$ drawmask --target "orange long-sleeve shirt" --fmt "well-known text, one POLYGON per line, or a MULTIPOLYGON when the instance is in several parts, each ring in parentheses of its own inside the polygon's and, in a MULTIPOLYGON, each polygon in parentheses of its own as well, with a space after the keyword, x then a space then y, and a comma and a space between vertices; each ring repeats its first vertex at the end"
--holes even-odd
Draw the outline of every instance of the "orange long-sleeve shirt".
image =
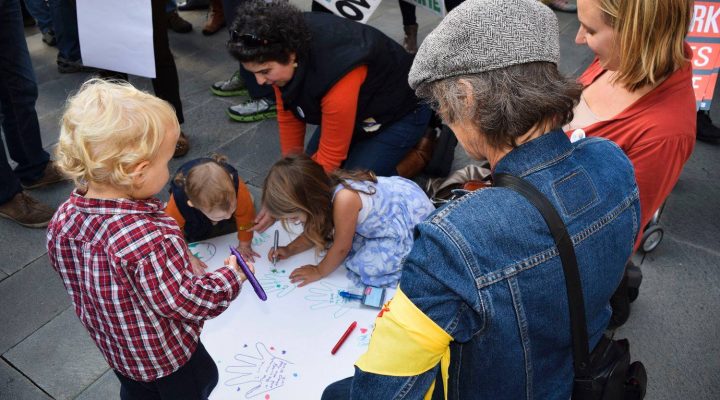
MULTIPOLYGON (((250 242, 253 237, 253 232, 249 230, 254 224, 255 212, 252 197, 245 183, 240 180, 238 183, 237 194, 237 207, 234 213, 237 229, 237 236, 239 241, 244 242, 250 242)), ((171 194, 165 210, 166 213, 176 221, 182 231, 184 231, 186 221, 177 206, 173 195, 171 194)))
MULTIPOLYGON (((367 76, 368 69, 366 65, 362 65, 353 69, 342 78, 326 93, 321 102, 322 115, 321 124, 321 136, 318 151, 311 157, 317 162, 328 172, 337 169, 347 157, 355 126, 358 101, 360 89, 367 76)), ((277 117, 279 126, 281 151, 283 156, 290 153, 303 151, 306 126, 304 122, 296 118, 290 110, 285 110, 282 101, 282 95, 278 87, 273 86, 278 107, 277 117)))

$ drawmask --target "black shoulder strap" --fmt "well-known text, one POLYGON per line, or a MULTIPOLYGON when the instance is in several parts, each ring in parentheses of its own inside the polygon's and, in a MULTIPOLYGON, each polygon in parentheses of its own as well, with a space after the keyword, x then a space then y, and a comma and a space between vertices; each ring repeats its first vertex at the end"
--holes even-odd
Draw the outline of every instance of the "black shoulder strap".
POLYGON ((554 207, 544 195, 532 185, 524 180, 513 175, 498 173, 493 176, 494 186, 508 188, 520 194, 524 197, 540 211, 551 232, 558 249, 564 272, 568 299, 573 347, 574 369, 576 378, 588 375, 589 357, 589 347, 583 295, 577 262, 571 238, 567 231, 566 226, 554 207))

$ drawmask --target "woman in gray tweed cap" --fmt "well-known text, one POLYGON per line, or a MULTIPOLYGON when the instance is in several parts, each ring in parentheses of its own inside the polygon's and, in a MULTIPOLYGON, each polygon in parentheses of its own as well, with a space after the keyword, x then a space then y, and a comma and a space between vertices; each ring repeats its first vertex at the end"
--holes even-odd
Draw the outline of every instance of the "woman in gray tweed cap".
MULTIPOLYGON (((355 376, 327 387, 323 399, 419 399, 424 398, 483 399, 570 399, 573 385, 573 358, 568 302, 562 265, 550 229, 537 209, 518 193, 501 186, 470 192, 442 207, 417 226, 414 245, 404 264, 398 291, 378 316, 367 352, 355 363, 355 376)), ((547 197, 561 217, 572 240, 582 285, 590 348, 600 341, 610 319, 609 299, 620 281, 639 227, 639 201, 632 166, 621 150, 609 140, 593 138, 572 143, 560 128, 569 121, 580 94, 580 86, 558 74, 559 49, 557 20, 550 10, 535 0, 469 0, 451 12, 422 43, 410 72, 409 85, 438 111, 471 157, 488 159, 494 176, 501 173, 520 177, 547 197)))

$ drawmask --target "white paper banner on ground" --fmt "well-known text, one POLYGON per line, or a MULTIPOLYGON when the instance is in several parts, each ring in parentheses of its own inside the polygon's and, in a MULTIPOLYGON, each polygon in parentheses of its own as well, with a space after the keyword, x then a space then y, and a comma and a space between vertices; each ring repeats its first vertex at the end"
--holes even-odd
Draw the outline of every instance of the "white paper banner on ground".
MULTIPOLYGON (((287 232, 278 223, 261 234, 255 234, 253 249, 264 257, 255 262, 255 275, 267 294, 267 302, 260 301, 249 283, 245 283, 239 296, 223 314, 206 322, 200 339, 216 362, 219 373, 219 381, 210 398, 214 400, 241 399, 273 400, 294 399, 318 399, 326 386, 335 381, 351 376, 354 372, 353 364, 366 349, 378 310, 361 306, 358 301, 348 301, 338 295, 339 289, 361 294, 362 288, 356 287, 346 276, 346 270, 342 266, 328 277, 301 288, 289 282, 289 275, 293 269, 306 264, 317 264, 320 260, 313 249, 279 262, 274 266, 266 258, 273 244, 274 230, 279 229, 281 246, 289 243, 300 232, 287 232), (336 354, 331 356, 330 351, 353 321, 357 321, 357 326, 336 354)), ((229 254, 228 246, 237 244, 237 235, 231 234, 190 245, 190 251, 207 263, 212 270, 218 268, 229 254)))
POLYGON ((121 3, 108 0, 77 0, 77 12, 78 28, 83 64, 89 66, 136 75, 151 78, 156 77, 153 41, 152 15, 151 4, 146 0, 125 0, 121 3))
POLYGON ((370 17, 380 4, 381 0, 314 0, 316 1, 337 15, 357 22, 366 23, 370 17))
POLYGON ((695 92, 697 109, 709 110, 713 100, 714 90, 717 83, 720 66, 720 0, 699 0, 694 3, 693 19, 688 34, 687 41, 693 50, 694 56, 692 60, 693 66, 693 87, 695 92))

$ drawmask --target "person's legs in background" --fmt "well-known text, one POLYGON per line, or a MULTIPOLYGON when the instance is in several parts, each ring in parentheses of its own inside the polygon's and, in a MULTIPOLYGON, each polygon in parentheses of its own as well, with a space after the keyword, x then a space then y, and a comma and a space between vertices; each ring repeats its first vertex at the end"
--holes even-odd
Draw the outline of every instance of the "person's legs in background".
POLYGON ((212 35, 216 33, 226 26, 224 11, 222 0, 211 0, 208 12, 207 17, 206 23, 202 30, 203 35, 212 35))
POLYGON ((401 12, 404 32, 403 46, 407 52, 413 54, 417 53, 417 42, 418 26, 416 18, 416 7, 408 2, 402 0, 398 0, 399 6, 401 12))
MULTIPOLYGON (((177 70, 173 55, 170 49, 167 30, 166 5, 166 0, 152 0, 152 11, 153 41, 155 58, 156 78, 152 80, 153 88, 156 96, 167 101, 174 107, 177 118, 180 124, 184 123, 184 118, 179 89, 179 82, 177 70)), ((184 156, 189 150, 189 144, 186 136, 181 131, 181 135, 178 141, 175 157, 184 156)))
POLYGON ((57 59, 58 71, 61 73, 72 73, 93 71, 93 68, 84 67, 82 63, 81 56, 77 22, 76 8, 76 4, 74 0, 48 0, 52 19, 57 41, 58 54, 57 59))
POLYGON ((45 227, 55 212, 49 207, 38 202, 23 191, 23 188, 33 188, 47 185, 64 180, 49 160, 49 154, 43 149, 35 105, 38 93, 34 72, 24 35, 22 17, 19 0, 0 0, 0 44, 0 104, 2 124, 2 136, 0 140, 0 215, 28 227, 45 227), (11 169, 5 150, 2 137, 5 139, 9 155, 17 164, 15 170, 11 169))
POLYGON ((426 130, 432 113, 428 106, 421 105, 401 119, 381 129, 379 133, 371 138, 353 143, 343 168, 348 169, 367 168, 374 171, 381 176, 398 175, 397 166, 422 138, 426 130))
MULTIPOLYGON (((215 95, 222 96, 248 95, 250 99, 237 105, 227 108, 227 115, 233 120, 240 122, 252 122, 276 117, 276 108, 273 88, 268 85, 259 85, 253 75, 247 71, 240 64, 238 72, 234 73, 232 77, 226 81, 220 81, 213 84, 211 90, 215 95)), ((228 27, 231 27, 234 20, 237 8, 241 0, 222 0, 225 20, 228 27)))
POLYGON ((23 0, 29 12, 37 22, 39 30, 41 31, 43 42, 50 46, 54 46, 56 43, 56 39, 49 7, 46 0, 23 0))
MULTIPOLYGON (((346 169, 368 169, 380 176, 389 176, 398 175, 398 165, 423 137, 427 128, 432 113, 428 106, 422 105, 399 120, 384 127, 377 133, 368 138, 352 141, 347 158, 340 168, 346 169)), ((305 153, 312 156, 318 150, 322 127, 318 127, 307 144, 305 153)))
POLYGON ((181 17, 178 12, 178 6, 176 0, 167 0, 165 9, 167 21, 167 27, 177 33, 187 33, 192 31, 192 24, 186 20, 181 17))

